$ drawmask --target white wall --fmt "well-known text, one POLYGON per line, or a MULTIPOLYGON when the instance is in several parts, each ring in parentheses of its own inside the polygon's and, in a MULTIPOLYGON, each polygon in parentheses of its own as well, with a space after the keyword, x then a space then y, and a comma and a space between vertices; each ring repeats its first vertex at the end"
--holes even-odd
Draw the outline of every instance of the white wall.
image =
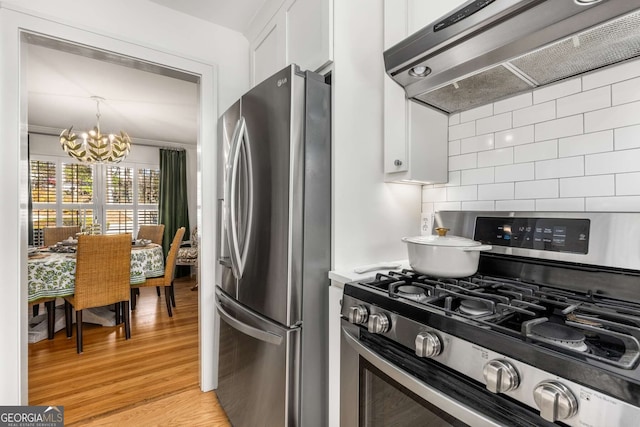
POLYGON ((1 4, 12 4, 26 11, 31 10, 42 16, 48 16, 56 21, 69 23, 73 25, 86 28, 104 35, 110 35, 119 39, 135 41, 144 46, 153 47, 182 56, 217 64, 219 77, 218 92, 218 111, 222 112, 249 88, 249 68, 248 41, 241 33, 180 13, 147 0, 105 0, 2 0, 1 4))
POLYGON ((450 116, 449 125, 449 180, 448 184, 423 186, 423 211, 450 210, 569 211, 640 211, 640 59, 598 71, 450 116))
POLYGON ((351 269, 355 266, 387 260, 407 259, 406 248, 400 239, 405 236, 419 234, 420 212, 420 186, 384 183, 383 168, 383 78, 384 74, 383 55, 383 0, 334 1, 334 63, 332 79, 333 89, 333 142, 333 192, 333 233, 332 238, 333 268, 337 270, 351 269))
POLYGON ((0 248, 0 266, 4 279, 0 285, 5 305, 0 312, 0 341, 4 344, 0 357, 0 405, 27 404, 27 316, 26 293, 27 192, 26 131, 27 116, 24 80, 20 75, 20 47, 18 27, 29 30, 135 57, 202 75, 200 86, 201 113, 199 117, 198 184, 201 191, 197 200, 198 223, 202 225, 201 231, 211 230, 212 239, 203 239, 200 248, 204 263, 200 272, 200 314, 202 366, 201 384, 204 389, 212 389, 216 376, 214 355, 213 276, 212 261, 214 253, 215 193, 215 131, 218 106, 223 109, 248 88, 248 43, 241 34, 183 15, 178 15, 147 1, 132 2, 120 0, 105 2, 93 0, 76 2, 66 0, 50 1, 27 0, 0 4, 0 112, 0 142, 3 154, 0 158, 0 183, 2 187, 3 207, 0 211, 0 221, 5 227, 4 244, 0 248), (219 73, 214 71, 217 62, 219 73))

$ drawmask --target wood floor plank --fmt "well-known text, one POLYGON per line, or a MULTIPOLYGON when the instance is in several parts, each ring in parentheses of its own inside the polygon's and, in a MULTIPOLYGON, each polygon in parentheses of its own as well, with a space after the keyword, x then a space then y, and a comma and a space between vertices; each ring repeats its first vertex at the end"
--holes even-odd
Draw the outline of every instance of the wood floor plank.
POLYGON ((163 293, 159 298, 154 288, 142 288, 136 309, 131 315, 132 335, 130 340, 124 340, 124 327, 106 327, 84 324, 84 352, 80 356, 76 353, 75 330, 72 339, 67 339, 64 330, 57 332, 54 339, 29 344, 29 404, 34 405, 64 405, 66 425, 113 425, 119 423, 126 425, 202 425, 229 426, 228 421, 214 393, 202 393, 199 389, 198 317, 197 293, 190 290, 194 283, 189 278, 176 280, 176 304, 172 318, 168 317, 163 293))

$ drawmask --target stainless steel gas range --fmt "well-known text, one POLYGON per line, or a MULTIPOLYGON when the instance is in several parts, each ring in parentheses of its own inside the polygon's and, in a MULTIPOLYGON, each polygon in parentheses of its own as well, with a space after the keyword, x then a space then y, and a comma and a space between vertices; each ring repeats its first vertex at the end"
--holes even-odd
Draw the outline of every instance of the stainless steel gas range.
POLYGON ((481 255, 477 275, 453 280, 424 276, 410 270, 394 271, 345 285, 342 306, 341 369, 341 426, 412 426, 416 425, 529 426, 560 425, 600 427, 640 425, 640 213, 440 212, 434 225, 448 227, 451 234, 472 238, 492 245, 494 249, 481 255))

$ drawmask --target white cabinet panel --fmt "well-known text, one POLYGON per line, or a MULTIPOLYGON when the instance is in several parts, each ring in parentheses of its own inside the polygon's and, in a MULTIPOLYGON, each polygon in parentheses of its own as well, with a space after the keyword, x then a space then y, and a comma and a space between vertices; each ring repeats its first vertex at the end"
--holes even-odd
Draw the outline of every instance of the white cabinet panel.
POLYGON ((284 59, 284 55, 279 43, 281 27, 275 19, 257 42, 252 48, 253 82, 254 86, 286 66, 284 59))
POLYGON ((274 0, 266 2, 248 32, 251 46, 252 85, 255 85, 292 62, 299 65, 302 70, 318 71, 333 60, 333 22, 332 18, 333 0, 274 0))
POLYGON ((329 346, 328 366, 329 374, 328 385, 329 403, 328 426, 340 426, 340 339, 341 329, 340 320, 341 304, 343 293, 342 287, 333 285, 329 287, 329 308, 328 312, 329 346))
MULTIPOLYGON (((438 183, 447 181, 448 143, 448 120, 445 114, 406 99, 404 91, 401 87, 385 75, 384 84, 384 164, 385 180, 392 182, 409 182, 438 183)), ((444 2, 433 0, 384 0, 384 46, 386 50, 401 41, 409 35, 445 15, 465 1, 459 0, 444 2)))
POLYGON ((289 3, 286 13, 287 31, 287 62, 298 64, 301 68, 316 71, 332 60, 332 49, 331 6, 332 2, 328 0, 294 0, 289 3))

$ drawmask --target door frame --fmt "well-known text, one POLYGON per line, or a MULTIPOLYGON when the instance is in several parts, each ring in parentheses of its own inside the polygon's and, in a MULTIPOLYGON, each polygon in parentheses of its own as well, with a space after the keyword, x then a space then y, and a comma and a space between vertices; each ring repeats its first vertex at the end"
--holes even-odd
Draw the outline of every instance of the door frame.
POLYGON ((0 311, 0 339, 5 347, 0 354, 0 375, 4 383, 0 388, 0 405, 28 405, 28 315, 27 298, 28 192, 27 131, 26 48, 22 33, 33 33, 95 48, 199 76, 199 99, 197 157, 197 225, 203 238, 200 245, 200 266, 198 270, 200 386, 204 392, 217 388, 217 320, 214 314, 214 263, 205 261, 214 259, 216 211, 215 207, 216 171, 211 165, 216 165, 217 85, 217 65, 181 56, 174 53, 81 28, 31 13, 24 13, 0 2, 0 65, 3 71, 0 80, 0 140, 0 179, 3 189, 3 206, 0 210, 0 222, 4 227, 3 245, 0 245, 0 267, 4 277, 2 282, 3 307, 0 311))

